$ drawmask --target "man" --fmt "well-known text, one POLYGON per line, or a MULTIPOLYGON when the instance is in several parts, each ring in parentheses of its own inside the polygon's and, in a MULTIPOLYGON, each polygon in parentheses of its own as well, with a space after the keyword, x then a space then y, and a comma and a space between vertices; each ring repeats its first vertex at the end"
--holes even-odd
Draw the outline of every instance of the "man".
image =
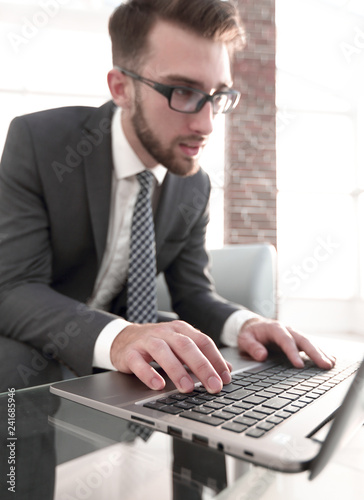
MULTIPOLYGON (((265 320, 234 304, 230 304, 216 295, 208 277, 205 241, 210 185, 207 175, 199 168, 198 159, 213 129, 213 121, 216 113, 231 111, 239 97, 232 87, 230 56, 243 34, 236 11, 231 3, 218 0, 130 0, 116 9, 110 21, 114 68, 108 73, 108 82, 113 101, 98 109, 74 107, 38 113, 15 119, 10 128, 3 155, 0 176, 0 233, 5 235, 0 246, 0 310, 2 340, 29 350, 27 363, 18 362, 14 371, 29 383, 38 383, 49 368, 61 361, 79 375, 91 374, 93 366, 136 374, 148 387, 159 390, 164 386, 164 378, 149 364, 153 360, 161 365, 181 392, 192 391, 193 382, 184 365, 188 365, 210 392, 218 392, 230 379, 230 368, 213 343, 235 345, 259 361, 267 356, 267 344, 276 343, 296 367, 302 366, 299 350, 305 351, 320 367, 330 368, 334 362, 299 333, 276 322, 265 320), (152 172, 156 258, 157 272, 164 272, 174 308, 182 321, 154 323, 154 319, 131 320, 129 287, 137 282, 128 275, 136 252, 133 248, 133 209, 138 203, 140 189, 137 175, 145 171, 152 172), (190 218, 184 218, 180 206, 192 207, 190 218), (47 364, 41 369, 40 353, 47 364)), ((144 277, 131 302, 139 301, 146 281, 144 277)), ((2 367, 9 374, 9 363, 3 362, 2 367)), ((135 243, 143 244, 145 233, 135 243)), ((146 300, 152 298, 148 288, 146 300)))

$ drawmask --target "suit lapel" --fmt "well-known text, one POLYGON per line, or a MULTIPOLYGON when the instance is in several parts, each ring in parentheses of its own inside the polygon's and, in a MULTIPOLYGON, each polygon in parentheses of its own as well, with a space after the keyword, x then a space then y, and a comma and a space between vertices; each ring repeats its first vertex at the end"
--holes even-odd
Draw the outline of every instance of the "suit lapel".
POLYGON ((157 256, 166 239, 167 241, 171 236, 173 240, 183 239, 189 232, 190 228, 205 209, 208 202, 210 185, 207 174, 200 169, 195 175, 186 177, 181 177, 168 172, 164 180, 160 199, 155 217, 156 246, 157 256))
POLYGON ((85 143, 85 152, 88 147, 87 153, 84 156, 86 183, 89 207, 95 242, 98 260, 100 264, 105 248, 107 235, 111 193, 112 171, 113 165, 112 161, 111 138, 111 123, 113 112, 115 108, 113 102, 109 102, 94 111, 86 123, 83 131, 85 143))

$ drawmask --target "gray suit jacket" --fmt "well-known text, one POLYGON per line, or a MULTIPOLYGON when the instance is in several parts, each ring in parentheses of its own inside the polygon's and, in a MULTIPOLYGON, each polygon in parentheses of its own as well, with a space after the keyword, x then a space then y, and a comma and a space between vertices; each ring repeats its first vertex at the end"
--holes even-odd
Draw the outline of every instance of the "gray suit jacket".
MULTIPOLYGON (((108 225, 112 168, 110 127, 114 105, 110 102, 99 108, 71 107, 45 111, 16 118, 11 124, 3 154, 0 171, 0 334, 27 343, 42 351, 44 355, 61 359, 79 375, 90 374, 94 344, 101 329, 118 315, 124 314, 122 293, 115 301, 111 312, 89 309, 85 304, 91 294, 105 248, 108 225)), ((168 172, 164 182, 155 219, 158 272, 164 272, 171 296, 174 309, 180 318, 190 323, 209 335, 217 342, 225 319, 240 306, 228 303, 215 294, 208 272, 208 258, 205 248, 205 233, 208 220, 209 177, 201 170, 195 175, 183 179, 168 172)))

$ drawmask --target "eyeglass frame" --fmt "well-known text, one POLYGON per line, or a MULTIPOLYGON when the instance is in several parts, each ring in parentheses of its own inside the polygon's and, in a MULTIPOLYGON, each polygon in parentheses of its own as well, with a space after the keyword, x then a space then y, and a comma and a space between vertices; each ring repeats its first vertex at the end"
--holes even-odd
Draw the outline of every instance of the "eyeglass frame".
POLYGON ((124 68, 117 66, 113 68, 135 80, 145 84, 167 98, 170 109, 174 111, 186 114, 194 114, 199 112, 207 102, 211 102, 214 114, 226 114, 231 112, 238 104, 241 94, 239 91, 230 88, 229 91, 218 91, 212 94, 209 94, 201 90, 179 85, 168 85, 160 83, 144 77, 124 68), (197 102, 196 109, 193 111, 182 111, 171 106, 171 101, 173 93, 177 89, 186 90, 202 95, 201 100, 197 102), (215 113, 214 108, 214 98, 221 95, 235 95, 235 100, 232 105, 226 112, 219 112, 215 113))

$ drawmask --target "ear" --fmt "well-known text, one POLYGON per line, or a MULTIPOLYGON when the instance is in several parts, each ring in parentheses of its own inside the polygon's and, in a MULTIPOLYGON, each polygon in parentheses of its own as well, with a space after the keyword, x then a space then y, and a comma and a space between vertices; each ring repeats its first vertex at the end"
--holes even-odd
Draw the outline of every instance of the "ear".
POLYGON ((107 76, 108 85, 113 99, 116 105, 124 109, 131 107, 133 101, 134 89, 130 78, 125 75, 116 69, 112 69, 107 76))

